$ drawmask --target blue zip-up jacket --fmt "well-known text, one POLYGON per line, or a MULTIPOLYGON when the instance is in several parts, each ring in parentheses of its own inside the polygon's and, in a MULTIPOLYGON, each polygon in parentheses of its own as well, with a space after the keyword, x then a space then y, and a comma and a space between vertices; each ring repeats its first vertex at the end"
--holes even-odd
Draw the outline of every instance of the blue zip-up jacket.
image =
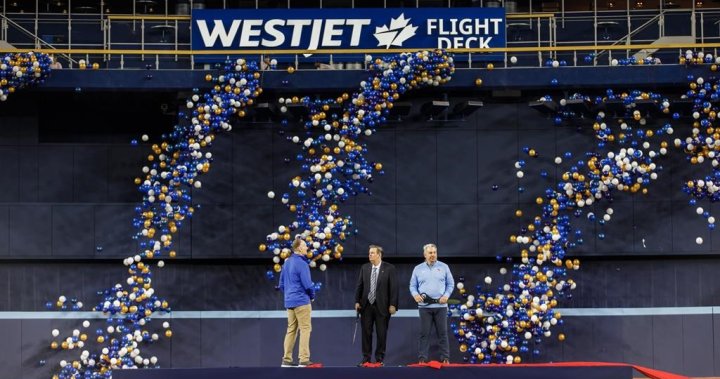
POLYGON ((284 292, 284 300, 285 308, 293 308, 308 304, 314 299, 314 285, 311 279, 310 271, 307 260, 301 255, 293 253, 289 258, 285 260, 281 273, 279 283, 279 289, 284 292))
MULTIPOLYGON (((409 287, 410 291, 413 296, 424 293, 434 299, 438 299, 443 296, 449 297, 453 291, 454 287, 454 280, 448 265, 437 260, 431 267, 425 261, 414 268, 411 278, 409 287)), ((432 303, 434 304, 418 303, 419 308, 434 308, 447 307, 447 304, 432 303)))

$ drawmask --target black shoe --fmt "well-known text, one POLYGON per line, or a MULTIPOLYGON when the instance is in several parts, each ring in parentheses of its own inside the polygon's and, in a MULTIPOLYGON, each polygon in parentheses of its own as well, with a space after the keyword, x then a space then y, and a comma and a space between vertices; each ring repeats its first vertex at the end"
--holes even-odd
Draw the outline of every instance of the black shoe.
POLYGON ((384 365, 383 361, 376 361, 376 364, 381 367, 385 366, 384 365))
POLYGON ((444 359, 442 362, 442 364, 450 364, 449 359, 444 359))
POLYGON ((426 359, 422 358, 420 358, 418 362, 420 364, 425 364, 427 363, 426 359))
POLYGON ((304 362, 300 362, 298 365, 298 367, 308 367, 319 364, 311 361, 306 361, 304 362))
POLYGON ((281 366, 282 367, 298 367, 298 364, 297 364, 292 361, 287 361, 283 360, 281 366))

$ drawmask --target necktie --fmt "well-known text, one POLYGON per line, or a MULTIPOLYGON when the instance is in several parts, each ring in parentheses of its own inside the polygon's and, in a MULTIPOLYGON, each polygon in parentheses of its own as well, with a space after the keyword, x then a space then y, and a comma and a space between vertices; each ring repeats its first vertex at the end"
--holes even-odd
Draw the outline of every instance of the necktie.
POLYGON ((379 270, 375 267, 374 266, 371 274, 370 287, 368 298, 370 304, 374 304, 376 297, 377 272, 379 270))

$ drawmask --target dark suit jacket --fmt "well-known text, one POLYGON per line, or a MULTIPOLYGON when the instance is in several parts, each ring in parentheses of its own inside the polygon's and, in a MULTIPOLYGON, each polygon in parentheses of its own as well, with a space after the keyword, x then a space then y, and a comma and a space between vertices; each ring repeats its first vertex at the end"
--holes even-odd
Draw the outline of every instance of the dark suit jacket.
MULTIPOLYGON (((391 264, 383 261, 380 267, 376 287, 376 298, 375 303, 379 311, 385 316, 389 316, 389 306, 394 306, 397 310, 398 306, 398 288, 395 267, 391 264)), ((372 264, 368 262, 361 267, 360 273, 356 287, 355 298, 355 302, 360 304, 364 309, 368 304, 368 296, 370 289, 372 264)))

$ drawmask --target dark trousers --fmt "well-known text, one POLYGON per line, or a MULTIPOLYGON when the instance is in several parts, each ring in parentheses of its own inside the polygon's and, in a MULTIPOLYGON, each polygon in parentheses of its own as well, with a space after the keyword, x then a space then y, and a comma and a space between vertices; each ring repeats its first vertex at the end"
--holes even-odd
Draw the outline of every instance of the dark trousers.
POLYGON ((440 354, 440 360, 449 359, 449 343, 448 338, 447 315, 448 310, 445 306, 441 308, 419 308, 420 320, 420 335, 418 349, 418 359, 427 361, 429 357, 430 334, 433 328, 436 330, 439 340, 440 354))
POLYGON ((372 353, 373 328, 375 328, 377 338, 375 352, 375 358, 376 362, 382 362, 384 359, 386 347, 387 331, 389 323, 389 315, 382 315, 375 304, 369 304, 361 309, 362 335, 362 347, 363 361, 370 361, 372 353))

